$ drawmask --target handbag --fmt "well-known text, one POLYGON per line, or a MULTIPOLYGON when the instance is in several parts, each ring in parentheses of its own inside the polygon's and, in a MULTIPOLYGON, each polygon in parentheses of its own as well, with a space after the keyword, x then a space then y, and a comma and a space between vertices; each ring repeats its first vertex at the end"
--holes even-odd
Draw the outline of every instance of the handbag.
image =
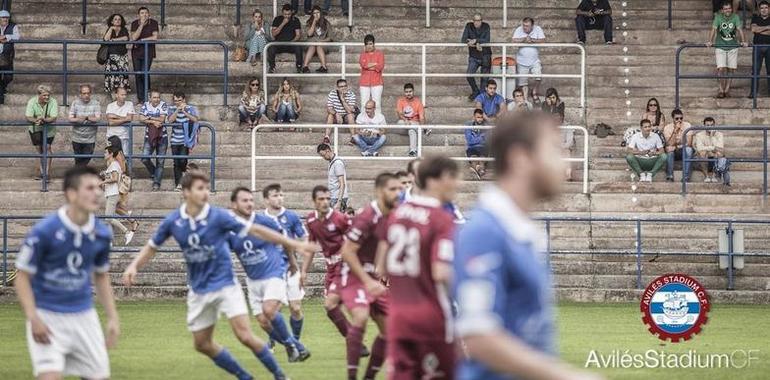
POLYGON ((246 61, 247 56, 247 52, 245 47, 241 46, 237 46, 233 53, 232 60, 235 62, 242 62, 246 61))
POLYGON ((96 60, 99 65, 103 65, 107 63, 108 57, 108 45, 104 44, 101 44, 97 52, 96 60))
POLYGON ((119 194, 127 194, 131 191, 131 187, 132 181, 131 177, 123 173, 120 177, 118 184, 119 192, 119 194))

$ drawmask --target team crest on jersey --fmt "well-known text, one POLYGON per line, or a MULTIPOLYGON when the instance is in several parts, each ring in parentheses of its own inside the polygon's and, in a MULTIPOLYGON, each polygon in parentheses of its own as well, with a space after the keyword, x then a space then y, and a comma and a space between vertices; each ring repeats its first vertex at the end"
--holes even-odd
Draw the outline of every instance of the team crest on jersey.
POLYGON ((282 224, 287 224, 288 222, 288 220, 286 216, 281 216, 280 219, 279 219, 282 224))
POLYGON ((262 249, 254 250, 253 242, 249 240, 244 240, 243 245, 243 252, 240 256, 241 261, 244 266, 257 265, 265 261, 267 258, 266 252, 262 249))
POLYGON ((328 224, 327 225, 327 230, 331 232, 336 230, 336 225, 332 223, 328 224))
POLYGON ((60 241, 66 241, 66 231, 62 228, 60 229, 58 229, 55 234, 55 238, 60 241))
POLYGON ((189 235, 187 243, 188 243, 188 247, 184 251, 184 255, 186 259, 189 263, 199 263, 207 261, 214 257, 214 247, 209 245, 200 245, 200 237, 197 233, 193 233, 189 235))
POLYGON ((710 301, 705 288, 695 279, 685 274, 675 273, 661 276, 652 281, 645 290, 642 296, 640 307, 642 314, 642 320, 648 327, 649 331, 660 339, 675 342, 682 340, 689 340, 693 335, 698 334, 708 319, 707 314, 710 309, 710 301))

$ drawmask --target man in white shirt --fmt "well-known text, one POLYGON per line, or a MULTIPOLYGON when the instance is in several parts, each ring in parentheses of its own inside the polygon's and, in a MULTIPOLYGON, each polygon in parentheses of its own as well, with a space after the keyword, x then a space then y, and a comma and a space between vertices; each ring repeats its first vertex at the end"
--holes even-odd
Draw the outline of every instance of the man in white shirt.
MULTIPOLYGON (((724 138, 723 133, 716 130, 704 130, 699 132, 695 135, 693 145, 698 159, 713 159, 710 161, 704 161, 698 162, 700 169, 704 176, 704 182, 709 183, 718 183, 719 181, 714 174, 715 165, 718 159, 724 157, 724 138)), ((706 117, 703 122, 703 126, 710 127, 715 125, 715 120, 711 117, 706 117)))
POLYGON ((631 137, 627 145, 629 153, 625 158, 631 168, 638 177, 640 182, 651 182, 655 174, 666 164, 667 158, 667 154, 663 151, 664 145, 658 134, 652 132, 652 126, 650 120, 644 119, 640 122, 641 132, 638 132, 631 137))
MULTIPOLYGON (((362 156, 378 156, 378 151, 384 144, 386 140, 384 129, 376 128, 361 128, 352 137, 356 145, 360 148, 362 156)), ((386 125, 386 120, 382 114, 376 112, 376 102, 370 99, 365 105, 365 112, 359 114, 356 120, 356 124, 361 125, 386 125)))
POLYGON ((117 136, 121 139, 122 149, 126 155, 130 151, 129 136, 131 132, 129 125, 133 119, 136 113, 132 102, 126 100, 127 92, 125 88, 121 87, 115 89, 114 95, 115 101, 107 105, 106 113, 109 126, 107 127, 106 137, 117 136))
MULTIPOLYGON (((524 74, 541 75, 542 71, 538 48, 528 46, 519 48, 516 55, 517 73, 524 74)), ((516 28, 513 34, 512 41, 515 43, 522 43, 535 44, 545 42, 545 36, 541 27, 536 25, 533 18, 525 17, 522 21, 522 25, 516 28)), ((541 81, 540 77, 533 78, 533 83, 529 92, 529 78, 524 77, 522 78, 517 78, 517 88, 521 88, 525 95, 530 95, 536 104, 540 102, 539 95, 539 88, 541 81)))

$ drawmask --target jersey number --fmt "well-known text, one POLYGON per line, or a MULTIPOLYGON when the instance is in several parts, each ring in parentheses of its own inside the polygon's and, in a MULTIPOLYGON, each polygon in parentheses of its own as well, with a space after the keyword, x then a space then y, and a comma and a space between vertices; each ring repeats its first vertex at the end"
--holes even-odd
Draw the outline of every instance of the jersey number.
POLYGON ((408 229, 401 225, 395 224, 390 227, 388 231, 388 240, 391 245, 387 255, 387 266, 389 274, 412 277, 418 277, 420 273, 420 237, 419 230, 415 228, 408 229))

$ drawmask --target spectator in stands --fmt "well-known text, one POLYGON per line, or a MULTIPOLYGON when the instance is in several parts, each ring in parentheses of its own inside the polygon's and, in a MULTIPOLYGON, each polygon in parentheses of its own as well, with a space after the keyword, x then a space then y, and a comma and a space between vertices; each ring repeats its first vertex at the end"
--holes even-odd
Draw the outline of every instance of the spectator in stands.
MULTIPOLYGON (((331 42, 330 32, 331 23, 328 21, 319 7, 315 6, 306 24, 306 33, 308 42, 331 42)), ((310 73, 309 65, 313 56, 317 54, 321 65, 315 72, 324 73, 328 72, 326 64, 326 52, 324 47, 319 45, 313 45, 308 47, 305 53, 304 61, 302 69, 303 73, 310 73)))
MULTIPOLYGON (((36 148, 38 155, 43 153, 43 131, 45 129, 47 150, 48 154, 52 154, 52 145, 56 132, 56 127, 49 124, 54 123, 58 116, 58 105, 56 100, 51 95, 51 88, 46 85, 39 85, 37 88, 37 96, 31 97, 27 103, 25 115, 27 121, 31 124, 28 129, 31 141, 36 148)), ((43 159, 41 158, 37 173, 35 177, 38 180, 42 178, 42 173, 43 159)), ((45 173, 46 180, 50 180, 48 174, 50 170, 52 159, 48 158, 45 173)))
MULTIPOLYGON (((487 129, 476 128, 479 126, 486 126, 487 123, 484 117, 484 112, 478 108, 474 110, 473 120, 466 122, 465 125, 470 127, 465 129, 464 133, 466 142, 466 157, 487 157, 488 155, 486 140, 487 129)), ((469 161, 470 168, 479 180, 486 175, 486 161, 469 161)))
MULTIPOLYGON (((343 79, 337 80, 336 89, 331 90, 327 97, 327 124, 355 124, 355 117, 360 111, 357 106, 356 96, 354 92, 348 88, 347 80, 343 79)), ((327 128, 325 132, 324 143, 329 144, 330 142, 329 136, 331 129, 327 128)), ((351 127, 351 134, 355 134, 355 129, 351 127)))
POLYGON ((377 113, 382 113, 381 104, 384 83, 382 74, 385 66, 385 61, 383 51, 375 49, 375 38, 372 34, 367 34, 364 39, 365 47, 359 58, 359 63, 361 70, 361 75, 359 81, 360 88, 361 108, 365 107, 366 103, 371 99, 377 104, 377 113))
MULTIPOLYGON (((491 42, 491 33, 489 24, 483 22, 481 14, 476 13, 473 17, 472 21, 466 24, 460 42, 468 45, 468 61, 467 74, 474 74, 480 69, 481 74, 488 74, 491 70, 491 57, 492 53, 490 47, 482 47, 481 44, 486 44, 491 42)), ((481 92, 474 77, 469 76, 467 79, 472 91, 468 98, 469 100, 474 101, 481 92)), ((479 80, 481 88, 486 88, 487 78, 483 77, 479 80)))
POLYGON ((318 145, 317 152, 322 158, 329 162, 327 174, 328 180, 328 187, 330 192, 331 198, 330 204, 332 209, 339 202, 339 210, 344 212, 347 208, 349 197, 345 163, 336 155, 328 144, 323 143, 318 145))
POLYGON ((693 152, 692 144, 693 136, 690 132, 687 135, 686 142, 684 146, 682 144, 684 132, 692 126, 689 122, 684 121, 683 111, 676 109, 671 114, 673 122, 668 124, 663 128, 663 132, 667 156, 667 181, 674 182, 674 160, 683 160, 683 176, 684 180, 689 182, 690 176, 690 162, 684 159, 688 159, 692 158, 693 152))
MULTIPOLYGON (((399 119, 398 122, 399 125, 424 125, 426 121, 425 111, 422 103, 420 99, 414 96, 414 87, 412 83, 406 83, 404 86, 404 95, 398 99, 396 108, 399 119)), ((401 135, 405 132, 409 137, 409 157, 417 157, 417 129, 410 129, 404 130, 398 130, 401 135)), ((427 135, 430 130, 426 130, 427 135)))
MULTIPOLYGON (((125 72, 129 71, 129 67, 128 50, 125 44, 108 44, 108 55, 107 61, 105 64, 105 72, 125 72)), ((108 28, 103 37, 103 41, 129 41, 129 33, 127 28, 125 27, 126 23, 122 15, 118 14, 113 14, 107 20, 108 28)), ((122 87, 127 91, 131 89, 128 74, 106 74, 104 82, 105 93, 113 94, 117 88, 122 87)))
POLYGON ((547 113, 554 115, 557 119, 560 125, 564 123, 565 115, 565 106, 564 102, 560 98, 558 92, 555 88, 547 88, 545 95, 545 101, 541 105, 541 110, 547 113))
MULTIPOLYGON (((283 42, 295 42, 301 39, 302 28, 298 18, 293 16, 292 10, 290 4, 284 4, 282 8, 282 15, 275 17, 272 24, 271 34, 274 41, 283 42)), ((295 62, 297 73, 302 73, 303 57, 302 46, 270 46, 267 51, 268 57, 269 73, 275 73, 275 58, 276 54, 285 53, 293 53, 295 56, 295 62)))
POLYGON ((493 79, 489 79, 486 84, 486 91, 478 95, 475 100, 475 109, 481 109, 484 113, 484 117, 487 122, 491 123, 499 116, 506 112, 505 100, 502 96, 496 93, 497 85, 496 81, 493 79))
MULTIPOLYGON (((724 1, 720 12, 716 13, 712 25, 706 45, 715 47, 716 63, 718 75, 722 77, 732 75, 737 68, 738 54, 738 47, 743 46, 747 46, 743 31, 741 18, 737 14, 733 13, 733 8, 729 1, 724 1)), ((732 78, 721 78, 719 81, 719 89, 717 98, 722 98, 729 97, 729 92, 732 82, 732 78)))
POLYGON ((581 0, 576 11, 576 26, 578 37, 578 43, 585 44, 586 40, 586 30, 603 30, 605 43, 609 45, 613 44, 613 29, 612 10, 608 0, 581 0))
POLYGON ((507 107, 508 111, 517 112, 527 112, 533 110, 533 105, 526 98, 524 92, 521 88, 518 88, 513 91, 513 102, 509 103, 507 107))
MULTIPOLYGON (((516 59, 517 74, 525 74, 540 75, 542 72, 541 62, 539 58, 539 50, 535 47, 520 47, 517 52, 516 59)), ((513 34, 512 41, 515 43, 525 43, 532 44, 543 43, 546 39, 543 31, 541 27, 535 24, 534 18, 526 17, 522 20, 522 25, 516 28, 513 34)), ((532 78, 522 77, 524 78, 517 78, 518 83, 517 86, 523 89, 525 95, 531 98, 535 105, 539 105, 540 101, 539 96, 539 89, 541 81, 540 77, 532 78), (533 79, 533 85, 529 88, 529 79, 533 79)))
POLYGON ((265 24, 263 15, 260 10, 254 10, 252 14, 252 22, 248 23, 244 26, 244 31, 245 45, 248 51, 248 55, 247 60, 252 66, 256 66, 267 43, 272 37, 265 24))
POLYGON ((641 131, 634 134, 629 141, 627 147, 629 152, 626 157, 626 161, 639 179, 640 182, 651 182, 656 173, 661 170, 667 159, 667 155, 663 150, 664 146, 659 136, 652 132, 652 126, 649 120, 644 119, 640 121, 641 131))
POLYGON ((411 185, 408 173, 405 171, 397 171, 397 172, 393 174, 396 176, 400 184, 400 192, 403 193, 407 188, 411 186, 411 185))
MULTIPOLYGON (((724 140, 723 133, 715 130, 704 130, 699 132, 695 135, 693 144, 697 158, 702 159, 714 159, 707 162, 698 162, 700 169, 704 176, 704 182, 709 183, 716 183, 720 181, 714 175, 714 170, 717 159, 724 157, 724 140)), ((711 117, 706 117, 703 122, 704 126, 710 127, 715 125, 715 120, 711 117)))
MULTIPOLYGON (((159 91, 149 91, 150 100, 142 105, 139 115, 140 120, 145 124, 145 133, 142 154, 146 156, 154 155, 157 156, 163 156, 167 154, 168 142, 168 135, 167 130, 164 125, 168 112, 168 105, 161 98, 159 91)), ((154 164, 150 157, 146 157, 141 160, 153 181, 152 191, 160 191, 165 159, 156 157, 154 164)))
MULTIPOLYGON (((311 12, 312 4, 312 0, 303 0, 303 4, 304 12, 305 15, 309 15, 311 12)), ((291 6, 294 13, 295 14, 299 13, 299 0, 291 0, 291 6)))
POLYGON ((129 138, 133 131, 130 126, 136 114, 134 104, 127 100, 127 94, 126 89, 122 87, 117 87, 113 95, 115 101, 108 104, 105 111, 109 127, 107 128, 106 137, 114 136, 118 136, 122 142, 122 151, 132 153, 129 138))
MULTIPOLYGON (((120 196, 120 188, 121 178, 125 173, 124 169, 118 159, 121 152, 120 146, 114 146, 110 145, 105 148, 104 157, 108 167, 101 173, 102 180, 101 185, 104 189, 105 203, 105 216, 111 216, 116 215, 120 196)), ((111 218, 107 221, 113 228, 124 234, 125 238, 124 245, 128 245, 132 240, 136 230, 130 230, 118 219, 111 218)))
POLYGON ((293 123, 299 116, 302 110, 302 105, 299 93, 291 83, 288 78, 284 78, 282 81, 280 86, 273 99, 272 107, 275 114, 275 121, 279 123, 293 123))
MULTIPOLYGON (((15 56, 15 50, 13 41, 18 41, 20 38, 19 26, 10 20, 10 13, 6 10, 0 10, 0 70, 13 70, 13 63, 15 56)), ((6 91, 7 87, 13 79, 13 74, 0 74, 0 104, 4 104, 6 91)))
POLYGON ((266 100, 265 93, 261 87, 260 80, 256 77, 251 79, 245 87, 241 95, 240 103, 238 108, 240 124, 241 128, 245 125, 252 129, 258 125, 262 118, 266 118, 266 100))
POLYGON ((168 123, 173 123, 172 130, 172 135, 170 141, 172 155, 181 157, 174 159, 174 175, 176 190, 181 192, 181 182, 182 176, 187 169, 188 159, 183 157, 189 155, 190 149, 195 145, 197 137, 197 127, 199 119, 199 113, 195 106, 187 104, 186 95, 182 92, 177 90, 173 94, 173 98, 174 106, 169 107, 168 123))
MULTIPOLYGON (((150 17, 150 13, 147 7, 142 6, 138 10, 138 18, 131 23, 130 28, 130 33, 131 41, 157 41, 159 38, 159 27, 158 22, 150 17)), ((141 71, 146 69, 150 70, 153 60, 156 56, 156 47, 154 43, 149 43, 145 49, 144 44, 133 44, 131 52, 133 68, 134 71, 141 71), (145 57, 145 50, 149 53, 145 57)), ((147 77, 147 83, 144 82, 144 75, 139 74, 135 76, 136 88, 136 92, 139 104, 145 103, 145 92, 151 87, 149 74, 147 77)))
MULTIPOLYGON (((343 15, 343 16, 347 17, 349 12, 349 6, 348 1, 351 1, 349 0, 340 0, 341 7, 343 15)), ((328 14, 330 11, 331 4, 331 0, 324 0, 323 11, 328 14)))
MULTIPOLYGON (((754 75, 759 76, 763 62, 764 61, 767 76, 770 76, 770 47, 756 47, 756 45, 770 45, 770 2, 763 0, 758 3, 759 14, 752 17, 751 24, 751 30, 753 34, 753 45, 755 45, 753 53, 754 60, 753 65, 754 75)), ((759 82, 752 80, 752 87, 750 97, 754 97, 759 88, 759 82)), ((770 97, 770 77, 767 78, 768 88, 767 93, 770 97)))
POLYGON ((653 128, 653 130, 662 130, 662 127, 666 125, 666 118, 662 111, 659 101, 653 97, 648 100, 645 111, 643 114, 641 119, 648 120, 650 121, 653 128))
MULTIPOLYGON (((385 130, 380 128, 360 128, 355 135, 352 136, 355 143, 360 149, 362 156, 379 156, 378 150, 384 145, 386 139, 385 130)), ((384 116, 376 110, 377 108, 374 100, 368 100, 365 105, 365 112, 360 113, 356 119, 356 125, 387 125, 386 120, 384 116)))
MULTIPOLYGON (((100 102, 92 97, 92 86, 88 84, 81 84, 79 87, 79 97, 70 105, 68 121, 73 123, 72 130, 72 143, 73 153, 79 155, 92 155, 94 152, 98 127, 93 125, 101 120, 101 109, 100 102)), ((75 164, 85 166, 90 162, 91 157, 84 157, 80 158, 75 158, 75 164)))

